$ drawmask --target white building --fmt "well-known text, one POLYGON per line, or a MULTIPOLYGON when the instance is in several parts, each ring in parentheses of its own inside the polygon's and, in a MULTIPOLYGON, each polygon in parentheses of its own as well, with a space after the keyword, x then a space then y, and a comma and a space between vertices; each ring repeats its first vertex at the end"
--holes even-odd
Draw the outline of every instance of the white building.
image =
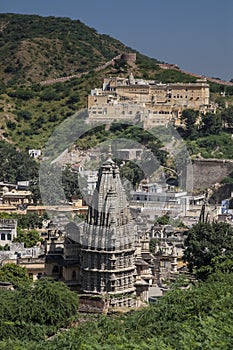
POLYGON ((17 237, 17 220, 11 219, 0 219, 0 245, 2 246, 9 245, 13 240, 13 239, 17 237))

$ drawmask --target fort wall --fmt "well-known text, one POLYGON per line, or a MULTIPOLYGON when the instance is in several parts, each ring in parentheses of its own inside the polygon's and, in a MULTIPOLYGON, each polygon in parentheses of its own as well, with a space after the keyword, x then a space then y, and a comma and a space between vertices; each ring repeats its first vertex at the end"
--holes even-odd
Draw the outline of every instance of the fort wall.
POLYGON ((194 189, 204 189, 209 187, 213 185, 218 182, 221 182, 222 179, 227 176, 232 172, 233 172, 233 160, 211 159, 199 159, 197 160, 193 160, 192 164, 193 166, 194 185, 194 189))

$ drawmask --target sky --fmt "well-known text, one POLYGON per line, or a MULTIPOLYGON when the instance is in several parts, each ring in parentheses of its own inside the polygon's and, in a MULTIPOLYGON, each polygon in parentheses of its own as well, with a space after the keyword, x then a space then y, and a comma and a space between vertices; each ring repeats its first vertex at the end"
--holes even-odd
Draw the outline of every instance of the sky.
POLYGON ((233 78, 233 0, 227 0, 101 0, 0 0, 0 13, 36 14, 44 16, 52 16, 67 17, 80 20, 87 25, 95 29, 100 33, 107 34, 119 40, 128 46, 146 55, 168 63, 175 63, 182 69, 199 74, 229 80, 233 78))

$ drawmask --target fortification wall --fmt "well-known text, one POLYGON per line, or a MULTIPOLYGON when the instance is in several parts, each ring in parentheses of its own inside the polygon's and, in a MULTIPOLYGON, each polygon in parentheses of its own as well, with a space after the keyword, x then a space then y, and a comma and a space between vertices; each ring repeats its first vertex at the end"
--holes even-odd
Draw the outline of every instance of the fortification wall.
POLYGON ((221 181, 224 177, 228 176, 233 170, 233 161, 231 160, 209 159, 202 159, 198 160, 193 160, 192 164, 193 166, 194 185, 194 189, 202 189, 207 188, 216 183, 221 181))

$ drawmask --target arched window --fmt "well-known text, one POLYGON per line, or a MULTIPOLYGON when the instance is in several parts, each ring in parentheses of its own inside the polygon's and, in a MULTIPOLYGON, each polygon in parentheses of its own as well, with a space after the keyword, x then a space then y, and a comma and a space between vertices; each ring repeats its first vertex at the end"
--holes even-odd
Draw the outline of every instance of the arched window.
POLYGON ((1 236, 1 240, 5 240, 5 233, 2 233, 1 236))
POLYGON ((11 240, 12 238, 11 234, 7 234, 7 240, 11 240))

